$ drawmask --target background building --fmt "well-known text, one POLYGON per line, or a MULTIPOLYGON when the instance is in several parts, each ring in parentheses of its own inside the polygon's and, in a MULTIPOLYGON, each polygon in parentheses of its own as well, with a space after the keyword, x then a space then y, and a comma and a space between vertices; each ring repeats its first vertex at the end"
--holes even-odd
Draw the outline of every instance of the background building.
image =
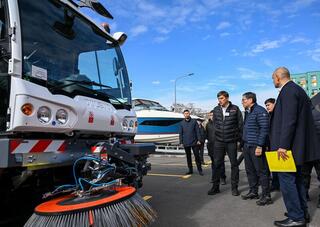
POLYGON ((309 72, 297 74, 291 74, 291 76, 292 80, 303 88, 309 96, 309 97, 313 97, 315 95, 320 92, 320 71, 311 71, 313 72, 309 72))

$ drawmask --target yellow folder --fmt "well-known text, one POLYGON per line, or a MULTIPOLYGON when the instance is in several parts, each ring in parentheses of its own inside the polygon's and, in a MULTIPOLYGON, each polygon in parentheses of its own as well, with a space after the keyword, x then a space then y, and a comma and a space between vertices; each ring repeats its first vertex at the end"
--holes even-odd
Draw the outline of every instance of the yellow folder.
POLYGON ((270 151, 265 153, 266 155, 267 160, 270 172, 297 172, 296 167, 293 156, 291 151, 287 151, 287 155, 290 157, 288 159, 284 161, 280 156, 280 159, 278 159, 278 156, 277 151, 270 151))

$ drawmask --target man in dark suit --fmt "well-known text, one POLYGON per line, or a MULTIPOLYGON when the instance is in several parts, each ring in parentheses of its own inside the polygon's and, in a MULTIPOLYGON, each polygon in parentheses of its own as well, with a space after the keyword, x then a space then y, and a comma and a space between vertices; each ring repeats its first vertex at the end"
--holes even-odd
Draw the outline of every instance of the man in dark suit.
POLYGON ((284 161, 288 159, 287 151, 291 150, 298 171, 294 173, 284 172, 279 172, 278 175, 280 183, 280 188, 287 211, 285 214, 288 218, 281 221, 275 221, 274 225, 283 227, 290 226, 305 226, 309 218, 307 207, 306 194, 301 171, 302 165, 306 162, 320 159, 320 153, 317 149, 317 142, 314 123, 311 110, 311 101, 303 89, 291 81, 289 70, 284 67, 279 67, 273 73, 272 78, 274 84, 280 91, 271 119, 270 134, 270 149, 278 152, 278 159, 282 158, 284 161))
POLYGON ((184 147, 186 154, 187 159, 187 163, 189 171, 185 174, 193 174, 193 169, 191 155, 191 149, 193 150, 193 154, 194 154, 197 167, 199 174, 199 175, 203 176, 203 170, 202 172, 201 162, 199 154, 199 145, 201 144, 200 139, 201 141, 200 135, 199 128, 198 124, 196 120, 191 118, 189 110, 184 110, 183 114, 184 114, 185 119, 181 122, 179 133, 179 138, 180 142, 184 147))

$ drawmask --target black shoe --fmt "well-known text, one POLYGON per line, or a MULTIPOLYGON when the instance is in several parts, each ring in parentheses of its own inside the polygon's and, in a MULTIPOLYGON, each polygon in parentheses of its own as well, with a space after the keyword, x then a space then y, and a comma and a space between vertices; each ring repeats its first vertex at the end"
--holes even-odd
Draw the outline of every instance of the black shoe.
POLYGON ((272 199, 270 197, 266 196, 262 196, 257 202, 256 200, 256 204, 259 206, 263 206, 268 205, 273 203, 272 199))
MULTIPOLYGON (((305 212, 304 216, 305 220, 306 223, 310 223, 311 219, 309 212, 305 212)), ((288 213, 286 212, 285 211, 284 216, 288 217, 288 213)))
POLYGON ((289 218, 286 219, 281 221, 275 221, 274 224, 275 226, 284 227, 306 227, 306 223, 303 219, 303 221, 295 221, 289 218))
POLYGON ((185 173, 185 175, 189 175, 193 174, 193 171, 189 171, 185 173))
POLYGON ((237 188, 233 188, 232 191, 232 195, 235 196, 239 196, 240 194, 237 188))
POLYGON ((245 195, 243 195, 240 197, 244 200, 246 200, 251 199, 249 200, 254 199, 259 199, 259 195, 257 193, 249 192, 245 195))
POLYGON ((208 195, 214 195, 220 193, 220 192, 219 188, 215 187, 213 187, 208 191, 208 195))
POLYGON ((226 185, 226 178, 221 178, 220 181, 221 186, 222 185, 226 185))
POLYGON ((202 176, 204 176, 203 171, 199 171, 199 175, 202 176))

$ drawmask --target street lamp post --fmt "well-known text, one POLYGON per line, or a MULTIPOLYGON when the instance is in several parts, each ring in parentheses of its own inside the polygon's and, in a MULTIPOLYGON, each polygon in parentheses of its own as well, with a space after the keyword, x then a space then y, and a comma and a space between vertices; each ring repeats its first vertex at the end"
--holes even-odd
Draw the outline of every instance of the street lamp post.
POLYGON ((174 112, 176 112, 176 84, 177 80, 178 80, 182 78, 187 77, 194 75, 194 73, 189 73, 189 74, 181 76, 176 78, 174 82, 174 112))

